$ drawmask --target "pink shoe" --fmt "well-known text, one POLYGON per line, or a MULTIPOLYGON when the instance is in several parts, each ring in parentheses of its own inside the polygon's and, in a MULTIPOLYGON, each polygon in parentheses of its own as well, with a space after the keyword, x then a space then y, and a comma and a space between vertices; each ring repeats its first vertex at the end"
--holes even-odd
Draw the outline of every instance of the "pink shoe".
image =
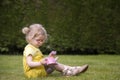
POLYGON ((88 69, 88 65, 87 64, 80 67, 78 67, 79 71, 79 73, 83 73, 84 72, 88 69))
POLYGON ((67 77, 72 76, 74 76, 84 72, 88 69, 88 65, 84 65, 82 66, 69 67, 66 67, 63 71, 63 75, 67 77))

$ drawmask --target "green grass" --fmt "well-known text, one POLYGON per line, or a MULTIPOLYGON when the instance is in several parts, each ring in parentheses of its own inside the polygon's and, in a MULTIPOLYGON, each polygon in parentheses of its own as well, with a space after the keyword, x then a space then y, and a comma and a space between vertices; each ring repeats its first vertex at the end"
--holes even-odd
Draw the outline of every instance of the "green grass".
MULTIPOLYGON (((63 63, 65 64, 74 66, 78 65, 80 66, 85 64, 89 64, 89 68, 87 72, 84 73, 77 76, 69 77, 65 77, 60 74, 60 73, 55 71, 55 72, 47 77, 43 78, 29 79, 32 80, 120 80, 120 56, 118 55, 90 55, 86 56, 76 55, 77 56, 71 55, 61 55, 60 54, 58 62, 63 63)), ((15 56, 5 55, 0 55, 0 80, 28 80, 28 79, 24 77, 22 65, 22 56, 17 56, 13 55, 15 56)))

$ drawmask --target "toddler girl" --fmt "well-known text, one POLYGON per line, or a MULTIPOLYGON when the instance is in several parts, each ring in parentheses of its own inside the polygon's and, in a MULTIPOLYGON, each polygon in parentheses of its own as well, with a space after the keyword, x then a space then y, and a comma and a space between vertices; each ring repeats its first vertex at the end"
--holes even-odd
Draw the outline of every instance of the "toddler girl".
MULTIPOLYGON (((28 44, 26 46, 23 53, 23 63, 24 73, 26 77, 31 78, 42 77, 46 76, 51 73, 55 70, 60 72, 65 76, 73 76, 83 72, 87 70, 88 66, 89 65, 77 66, 74 67, 62 64, 61 64, 57 62, 54 64, 50 64, 52 65, 47 64, 48 61, 46 59, 48 58, 44 58, 44 56, 40 50, 39 47, 41 47, 45 42, 47 38, 47 33, 43 26, 40 24, 33 24, 28 27, 24 27, 22 30, 23 34, 25 34, 26 40, 28 44)), ((54 60, 54 57, 53 58, 54 60)), ((55 60, 56 62, 56 59, 55 60)))

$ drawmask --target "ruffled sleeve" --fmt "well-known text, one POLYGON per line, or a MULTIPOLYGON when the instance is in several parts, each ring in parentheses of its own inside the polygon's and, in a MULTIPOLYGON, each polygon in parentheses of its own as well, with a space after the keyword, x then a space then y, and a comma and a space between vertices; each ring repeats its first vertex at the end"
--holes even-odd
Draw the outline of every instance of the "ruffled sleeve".
POLYGON ((24 56, 27 56, 31 54, 33 57, 36 51, 30 46, 26 46, 24 52, 24 56))

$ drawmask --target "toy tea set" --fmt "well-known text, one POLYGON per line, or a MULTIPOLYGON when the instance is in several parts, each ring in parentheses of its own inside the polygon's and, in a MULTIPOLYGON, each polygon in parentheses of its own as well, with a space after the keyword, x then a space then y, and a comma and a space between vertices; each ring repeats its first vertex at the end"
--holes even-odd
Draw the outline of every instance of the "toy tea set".
POLYGON ((45 59, 48 66, 49 65, 56 65, 58 63, 56 62, 58 58, 57 56, 55 59, 56 51, 51 51, 51 52, 47 58, 45 59))

